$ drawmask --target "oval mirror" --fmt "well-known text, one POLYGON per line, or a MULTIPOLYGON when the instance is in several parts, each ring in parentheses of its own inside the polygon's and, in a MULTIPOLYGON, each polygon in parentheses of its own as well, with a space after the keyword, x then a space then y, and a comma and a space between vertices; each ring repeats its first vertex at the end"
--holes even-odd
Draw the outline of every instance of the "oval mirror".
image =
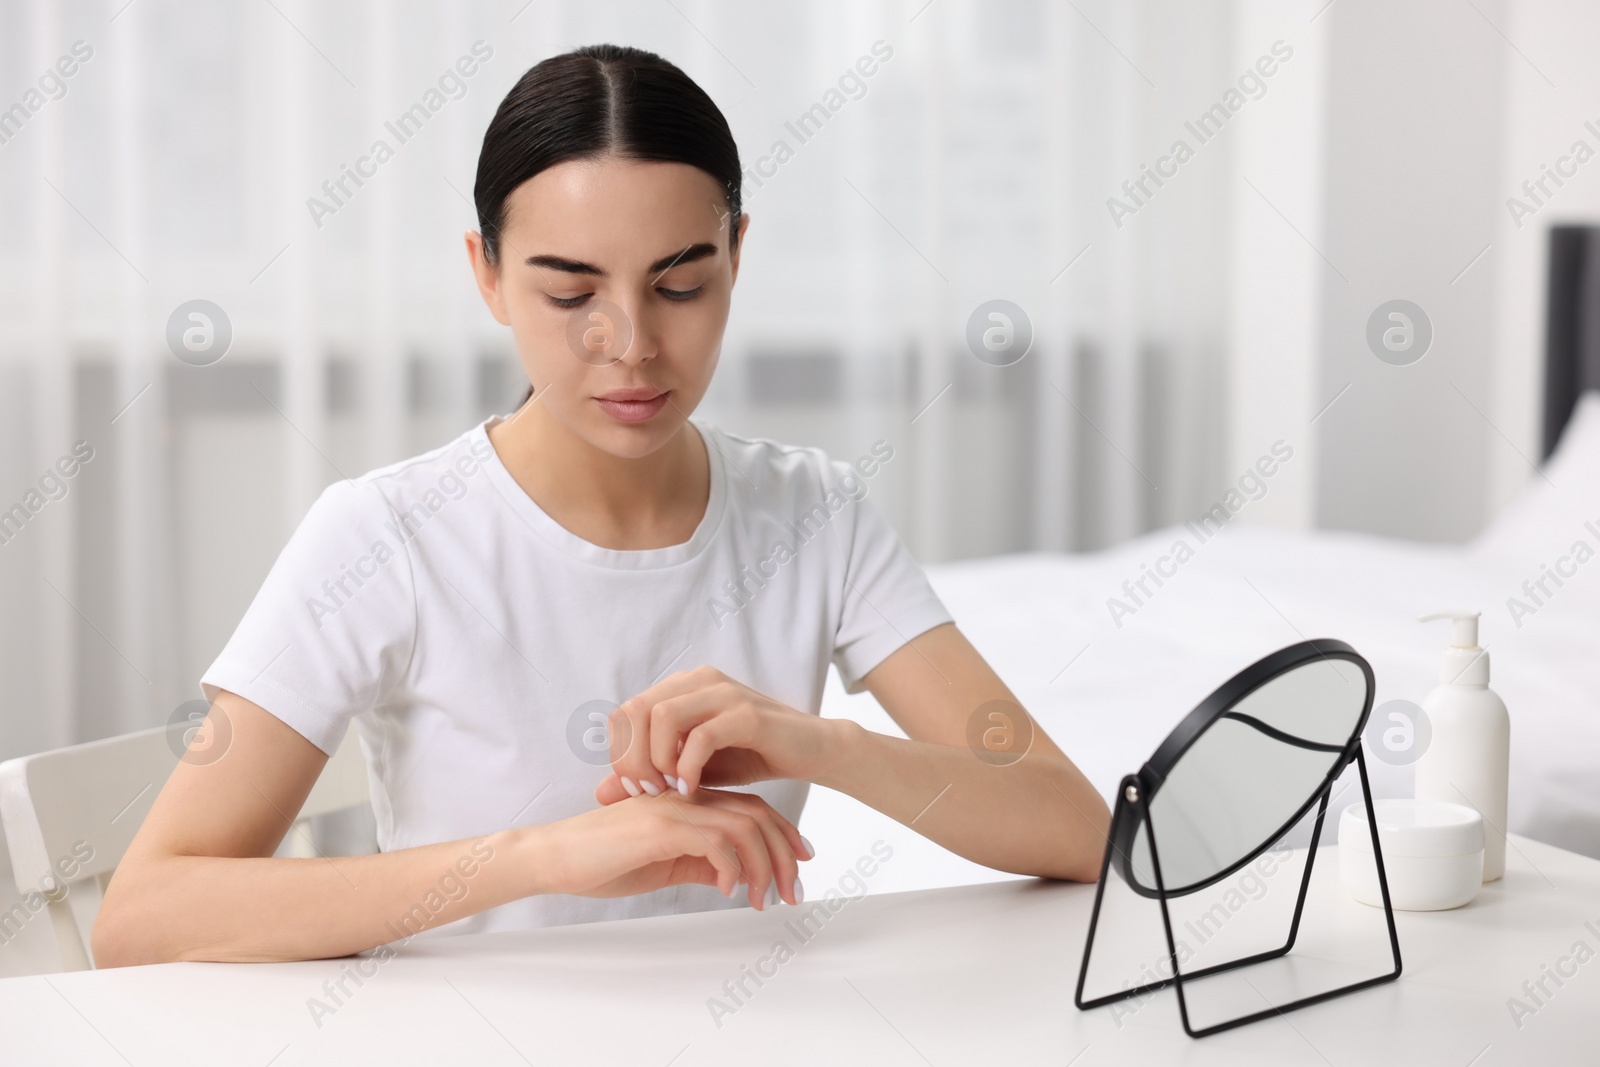
POLYGON ((1146 818, 1121 820, 1115 830, 1113 864, 1129 885, 1144 896, 1156 897, 1158 880, 1151 862, 1150 830, 1159 849, 1160 881, 1169 897, 1190 893, 1226 877, 1259 855, 1300 819, 1354 756, 1373 700, 1374 681, 1370 665, 1345 642, 1323 639, 1293 645, 1262 659, 1223 684, 1182 721, 1139 772, 1146 818))

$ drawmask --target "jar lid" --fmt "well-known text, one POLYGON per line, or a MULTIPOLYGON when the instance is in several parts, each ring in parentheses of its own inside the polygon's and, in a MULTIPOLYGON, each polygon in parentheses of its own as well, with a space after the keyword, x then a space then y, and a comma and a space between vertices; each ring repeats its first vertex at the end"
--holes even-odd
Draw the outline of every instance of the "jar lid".
MULTIPOLYGON (((1483 818, 1474 808, 1455 803, 1407 798, 1375 800, 1374 805, 1381 845, 1386 855, 1418 857, 1451 856, 1473 853, 1484 848, 1483 818)), ((1339 842, 1371 847, 1365 805, 1358 801, 1345 809, 1340 819, 1339 842)))

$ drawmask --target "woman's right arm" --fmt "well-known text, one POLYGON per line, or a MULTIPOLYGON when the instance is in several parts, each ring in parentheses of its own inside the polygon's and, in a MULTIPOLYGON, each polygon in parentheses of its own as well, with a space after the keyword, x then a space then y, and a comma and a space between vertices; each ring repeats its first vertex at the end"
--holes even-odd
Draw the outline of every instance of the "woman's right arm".
POLYGON ((356 857, 278 858, 273 856, 327 761, 324 752, 268 711, 227 690, 215 702, 232 727, 230 745, 221 759, 179 761, 111 879, 90 936, 97 968, 184 960, 261 962, 338 957, 370 949, 532 894, 628 895, 682 883, 714 884, 728 896, 742 880, 758 908, 770 882, 793 904, 797 857, 808 859, 796 828, 758 797, 725 791, 697 803, 694 798, 638 797, 554 823, 505 829, 480 837, 356 857))

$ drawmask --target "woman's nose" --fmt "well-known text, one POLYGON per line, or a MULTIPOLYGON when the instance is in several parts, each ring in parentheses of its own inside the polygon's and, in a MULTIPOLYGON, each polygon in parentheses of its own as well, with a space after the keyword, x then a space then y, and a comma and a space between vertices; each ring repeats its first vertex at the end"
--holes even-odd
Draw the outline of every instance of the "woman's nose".
POLYGON ((626 306, 601 298, 590 302, 575 312, 568 323, 568 345, 579 359, 596 366, 605 366, 617 362, 634 365, 656 354, 655 344, 642 308, 626 306))
POLYGON ((611 358, 628 366, 634 366, 654 357, 658 350, 649 311, 640 305, 617 307, 623 318, 615 338, 615 344, 610 354, 611 358))

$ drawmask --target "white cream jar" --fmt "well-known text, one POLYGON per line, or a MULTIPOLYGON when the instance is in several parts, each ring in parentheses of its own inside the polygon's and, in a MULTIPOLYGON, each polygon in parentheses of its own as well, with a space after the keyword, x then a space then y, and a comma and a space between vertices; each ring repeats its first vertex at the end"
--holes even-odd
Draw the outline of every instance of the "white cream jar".
MULTIPOLYGON (((1462 906, 1472 900, 1482 886, 1485 838, 1480 813, 1464 805, 1431 800, 1390 799, 1373 802, 1390 898, 1394 909, 1414 911, 1443 910, 1462 906)), ((1378 907, 1383 905, 1376 872, 1365 805, 1360 801, 1345 808, 1339 823, 1338 844, 1341 877, 1348 892, 1359 902, 1378 907)))

